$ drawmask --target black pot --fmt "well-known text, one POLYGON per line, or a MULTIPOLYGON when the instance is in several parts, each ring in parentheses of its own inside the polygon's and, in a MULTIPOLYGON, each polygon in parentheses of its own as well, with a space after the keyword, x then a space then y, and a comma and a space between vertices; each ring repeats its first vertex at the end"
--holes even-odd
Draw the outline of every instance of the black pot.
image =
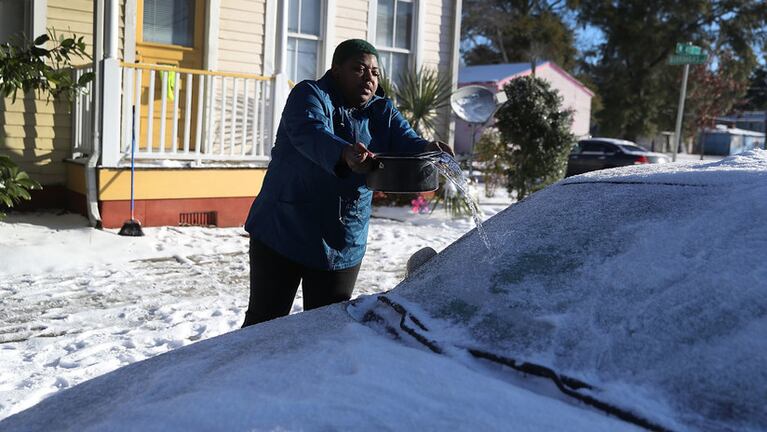
POLYGON ((390 193, 414 193, 435 191, 438 187, 438 171, 434 163, 440 156, 441 151, 432 151, 418 154, 384 153, 376 155, 373 171, 369 172, 366 177, 366 184, 372 190, 390 193))

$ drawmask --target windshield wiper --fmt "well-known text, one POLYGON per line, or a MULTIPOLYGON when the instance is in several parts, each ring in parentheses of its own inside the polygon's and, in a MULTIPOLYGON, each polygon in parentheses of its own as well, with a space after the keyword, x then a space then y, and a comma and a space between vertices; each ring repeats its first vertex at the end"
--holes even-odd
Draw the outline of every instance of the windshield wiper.
MULTIPOLYGON (((630 410, 616 406, 579 391, 583 389, 594 390, 593 386, 578 379, 558 373, 549 367, 496 354, 476 348, 463 348, 474 357, 509 367, 522 373, 548 379, 553 382, 559 391, 592 407, 627 422, 649 430, 663 432, 671 430, 636 414, 630 410)), ((384 295, 378 295, 377 301, 388 306, 399 315, 399 329, 412 337, 433 352, 439 354, 444 354, 445 350, 437 342, 420 333, 429 331, 426 326, 403 306, 384 295)), ((362 323, 373 321, 382 324, 387 332, 393 336, 399 338, 400 334, 398 330, 389 324, 384 317, 377 313, 371 307, 362 318, 362 323)))

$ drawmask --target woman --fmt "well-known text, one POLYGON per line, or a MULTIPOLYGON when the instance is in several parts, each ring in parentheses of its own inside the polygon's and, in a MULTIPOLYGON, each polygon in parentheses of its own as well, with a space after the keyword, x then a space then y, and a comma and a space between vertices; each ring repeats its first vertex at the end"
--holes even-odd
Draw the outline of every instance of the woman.
POLYGON ((250 300, 243 327, 289 314, 299 284, 303 281, 304 310, 311 309, 350 299, 365 251, 373 193, 365 186, 365 174, 372 166, 373 154, 379 152, 419 152, 440 149, 453 153, 450 148, 440 143, 431 143, 421 139, 378 87, 380 73, 377 50, 365 40, 353 39, 340 43, 334 53, 330 70, 318 81, 302 81, 291 91, 283 112, 270 162, 261 192, 253 202, 245 226, 250 235, 250 300))

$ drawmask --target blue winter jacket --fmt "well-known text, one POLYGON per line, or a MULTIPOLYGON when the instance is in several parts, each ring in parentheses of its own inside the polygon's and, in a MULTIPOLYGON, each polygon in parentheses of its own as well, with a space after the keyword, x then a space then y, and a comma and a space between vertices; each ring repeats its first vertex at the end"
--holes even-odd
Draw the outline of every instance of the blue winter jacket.
POLYGON ((283 256, 311 268, 325 270, 335 270, 353 267, 361 262, 365 252, 371 208, 372 192, 365 185, 365 176, 338 167, 343 148, 354 142, 361 142, 374 152, 392 152, 415 153, 423 151, 428 142, 418 136, 401 114, 380 91, 361 108, 344 108, 342 94, 336 89, 332 76, 328 71, 319 81, 304 81, 296 85, 291 92, 284 108, 263 186, 251 207, 245 226, 250 235, 283 256))

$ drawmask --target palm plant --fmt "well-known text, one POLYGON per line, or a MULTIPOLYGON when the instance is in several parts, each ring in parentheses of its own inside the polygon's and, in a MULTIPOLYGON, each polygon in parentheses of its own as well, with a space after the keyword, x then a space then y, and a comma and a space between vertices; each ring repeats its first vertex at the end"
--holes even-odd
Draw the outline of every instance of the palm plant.
POLYGON ((452 84, 449 76, 441 75, 433 68, 422 66, 418 70, 413 69, 399 76, 399 83, 395 84, 388 76, 384 75, 379 82, 381 86, 413 128, 423 137, 428 140, 434 140, 439 138, 438 125, 437 121, 441 111, 449 105, 450 98, 452 91, 452 84))

